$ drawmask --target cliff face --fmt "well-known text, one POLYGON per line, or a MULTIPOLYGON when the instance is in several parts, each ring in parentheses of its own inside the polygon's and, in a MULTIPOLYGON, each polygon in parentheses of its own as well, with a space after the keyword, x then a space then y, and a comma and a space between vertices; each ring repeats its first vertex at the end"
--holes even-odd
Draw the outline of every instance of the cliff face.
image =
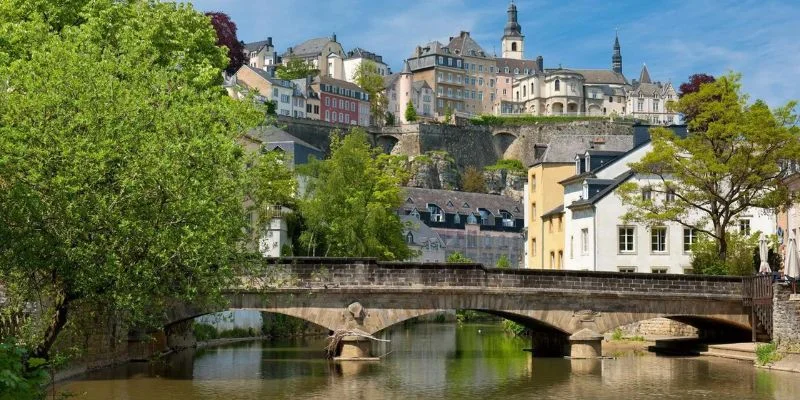
POLYGON ((492 194, 496 194, 510 197, 516 200, 521 201, 524 195, 524 186, 527 182, 527 176, 518 172, 504 169, 497 169, 483 172, 486 184, 487 193, 492 194))
MULTIPOLYGON (((404 168, 411 174, 406 186, 432 189, 461 190, 461 174, 452 156, 445 152, 435 151, 422 155, 409 157, 403 164, 404 168)), ((522 173, 504 169, 483 171, 487 193, 507 196, 520 201, 523 197, 523 188, 528 178, 522 173)))

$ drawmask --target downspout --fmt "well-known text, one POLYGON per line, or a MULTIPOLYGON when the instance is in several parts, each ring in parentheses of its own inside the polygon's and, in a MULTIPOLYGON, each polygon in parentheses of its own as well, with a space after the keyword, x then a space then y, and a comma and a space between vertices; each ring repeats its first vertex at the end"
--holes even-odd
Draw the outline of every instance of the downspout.
POLYGON ((596 208, 593 204, 592 208, 593 210, 593 251, 594 255, 593 260, 593 269, 596 273, 597 269, 597 229, 596 231, 597 223, 596 219, 597 217, 596 212, 596 208))

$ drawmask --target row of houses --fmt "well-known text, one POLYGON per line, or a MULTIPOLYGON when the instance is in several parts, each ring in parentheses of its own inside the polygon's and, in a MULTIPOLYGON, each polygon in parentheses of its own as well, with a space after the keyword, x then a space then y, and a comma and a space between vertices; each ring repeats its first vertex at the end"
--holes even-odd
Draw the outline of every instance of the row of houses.
MULTIPOLYGON (((648 125, 636 125, 633 136, 606 137, 568 136, 556 138, 541 150, 541 155, 528 171, 528 183, 525 191, 526 223, 527 230, 525 266, 529 268, 654 273, 691 273, 691 247, 698 237, 698 231, 676 222, 668 222, 654 226, 624 220, 627 208, 618 194, 621 185, 632 181, 642 188, 641 197, 658 202, 670 202, 670 193, 657 193, 647 188, 661 184, 660 177, 633 172, 628 165, 638 161, 652 150, 648 125)), ((778 227, 777 214, 772 210, 752 208, 740 214, 735 222, 736 229, 745 234, 760 232, 766 235, 776 234, 778 227)), ((686 126, 669 126, 679 136, 687 135, 686 126)), ((699 214, 689 219, 700 219, 699 214)))

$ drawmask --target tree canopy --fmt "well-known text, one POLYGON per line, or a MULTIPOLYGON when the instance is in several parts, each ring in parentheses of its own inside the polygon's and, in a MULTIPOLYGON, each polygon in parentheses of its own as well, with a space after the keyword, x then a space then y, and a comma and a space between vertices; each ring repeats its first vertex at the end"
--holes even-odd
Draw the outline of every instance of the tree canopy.
POLYGON ((702 73, 694 74, 690 76, 687 82, 683 83, 679 86, 679 96, 682 97, 687 94, 694 93, 699 91, 702 84, 708 83, 712 83, 716 80, 713 76, 702 73))
POLYGON ((473 166, 469 166, 463 171, 461 182, 461 190, 466 192, 485 193, 487 191, 485 178, 482 171, 473 166))
POLYGON ((360 87, 369 95, 370 103, 370 114, 375 124, 382 124, 388 107, 388 99, 381 94, 384 90, 384 81, 378 70, 377 64, 370 60, 363 60, 357 67, 354 73, 354 81, 360 87))
POLYGON ((225 69, 228 74, 234 74, 240 67, 246 63, 246 57, 244 51, 244 47, 237 37, 237 27, 227 14, 220 12, 208 12, 204 15, 210 17, 212 25, 216 33, 217 39, 217 46, 223 46, 227 49, 228 63, 225 69))
POLYGON ((727 230, 740 214, 753 207, 772 209, 788 203, 790 195, 781 183, 785 161, 800 159, 800 146, 794 101, 772 111, 761 100, 748 105, 740 89, 740 76, 731 73, 713 82, 702 85, 698 92, 685 94, 675 105, 676 111, 695 110, 694 117, 688 124, 690 134, 682 139, 666 128, 651 128, 652 150, 639 161, 630 165, 635 172, 656 179, 648 189, 657 196, 641 196, 641 189, 636 183, 627 183, 621 186, 619 193, 623 201, 629 206, 625 219, 655 224, 672 221, 706 234, 716 242, 719 259, 725 261, 728 251, 727 230))
POLYGON ((11 0, 0 3, 0 174, 0 275, 8 300, 6 310, 16 311, 33 302, 41 311, 41 319, 31 319, 29 341, 38 356, 47 356, 75 307, 88 306, 113 314, 121 325, 158 326, 165 309, 173 300, 201 304, 221 299, 219 291, 233 274, 232 261, 243 238, 245 180, 244 152, 236 140, 248 128, 258 123, 264 114, 251 103, 232 100, 220 89, 221 72, 229 62, 207 17, 187 5, 153 1, 77 0, 56 3, 43 0, 11 0))
POLYGON ((320 71, 305 61, 297 57, 291 56, 284 65, 280 65, 276 67, 276 75, 279 79, 290 80, 300 79, 318 75, 320 71))
POLYGON ((396 169, 391 168, 395 173, 388 172, 390 159, 381 154, 379 150, 370 146, 365 132, 359 128, 354 128, 342 137, 337 133, 332 134, 330 158, 322 161, 312 161, 303 173, 309 176, 306 196, 299 206, 308 228, 301 236, 301 241, 310 249, 320 248, 321 254, 310 255, 325 256, 373 257, 385 260, 406 260, 413 254, 405 242, 403 234, 405 228, 395 211, 402 205, 400 182, 402 178, 396 169))

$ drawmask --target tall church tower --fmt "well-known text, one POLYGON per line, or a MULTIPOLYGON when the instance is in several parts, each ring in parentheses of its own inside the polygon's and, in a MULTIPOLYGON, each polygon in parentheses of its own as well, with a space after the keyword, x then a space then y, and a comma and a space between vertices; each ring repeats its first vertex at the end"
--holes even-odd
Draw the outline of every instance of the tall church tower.
POLYGON ((517 19, 517 9, 512 0, 507 12, 508 16, 508 20, 505 26, 501 44, 502 50, 502 58, 523 59, 524 51, 524 37, 521 33, 521 27, 517 19))
POLYGON ((617 32, 613 49, 612 62, 612 71, 622 74, 622 61, 621 50, 618 37, 618 33, 617 32))

